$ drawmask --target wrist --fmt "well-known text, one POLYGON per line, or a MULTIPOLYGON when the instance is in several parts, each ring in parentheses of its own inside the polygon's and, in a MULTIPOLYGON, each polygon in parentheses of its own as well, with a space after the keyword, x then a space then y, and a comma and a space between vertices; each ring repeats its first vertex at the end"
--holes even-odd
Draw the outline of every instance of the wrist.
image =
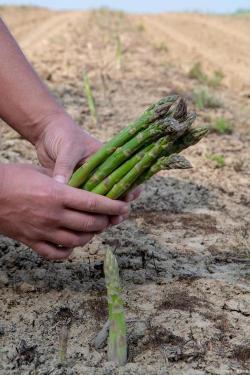
POLYGON ((34 145, 35 145, 40 142, 44 135, 46 133, 56 124, 60 124, 60 122, 69 117, 63 108, 55 108, 47 113, 32 121, 32 123, 30 127, 31 130, 30 135, 27 139, 34 145))

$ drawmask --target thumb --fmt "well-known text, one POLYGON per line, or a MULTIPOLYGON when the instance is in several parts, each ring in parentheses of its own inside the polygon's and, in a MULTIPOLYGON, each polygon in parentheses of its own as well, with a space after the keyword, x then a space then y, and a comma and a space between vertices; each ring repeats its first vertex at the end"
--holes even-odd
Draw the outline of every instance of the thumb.
POLYGON ((69 153, 65 152, 63 154, 59 154, 56 161, 54 169, 53 176, 55 180, 61 183, 67 183, 69 179, 72 174, 76 164, 77 164, 77 160, 69 153))

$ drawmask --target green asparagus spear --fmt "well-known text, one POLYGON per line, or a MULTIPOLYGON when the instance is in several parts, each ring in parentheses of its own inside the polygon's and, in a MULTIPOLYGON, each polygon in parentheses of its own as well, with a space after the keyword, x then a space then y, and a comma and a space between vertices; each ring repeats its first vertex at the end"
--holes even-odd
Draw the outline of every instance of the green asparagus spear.
POLYGON ((84 186, 84 189, 91 191, 107 176, 114 170, 118 167, 126 160, 136 152, 137 150, 150 141, 154 142, 153 141, 165 135, 171 134, 173 137, 181 133, 187 129, 184 123, 180 123, 176 120, 170 117, 169 117, 149 126, 147 129, 139 133, 133 138, 117 150, 99 166, 92 177, 88 180, 84 186))
MULTIPOLYGON (((185 149, 199 142, 208 132, 208 128, 204 127, 200 127, 196 128, 190 129, 180 137, 174 141, 169 143, 165 149, 162 152, 161 156, 169 156, 173 154, 179 153, 185 149)), ((144 181, 149 178, 146 178, 148 171, 147 169, 138 179, 137 178, 135 185, 137 186, 144 182, 144 181)))
POLYGON ((142 183, 150 179, 150 178, 161 170, 178 169, 187 169, 192 168, 191 164, 184 156, 176 154, 166 157, 162 157, 157 160, 140 178, 140 183, 142 183))
POLYGON ((194 145, 200 141, 204 136, 208 134, 209 129, 206 127, 200 127, 196 128, 190 129, 180 137, 177 139, 172 143, 170 143, 164 152, 164 155, 167 156, 172 155, 170 154, 178 153, 191 146, 194 145))
POLYGON ((158 140, 153 148, 145 154, 143 158, 118 182, 112 188, 106 195, 108 197, 112 199, 117 199, 120 197, 133 186, 135 182, 144 171, 151 167, 151 166, 157 159, 161 153, 166 147, 166 146, 171 139, 170 135, 165 137, 158 140))
POLYGON ((124 129, 102 147, 84 163, 81 167, 76 170, 69 181, 69 185, 74 187, 78 187, 84 183, 88 178, 90 173, 98 166, 119 147, 129 141, 136 134, 141 131, 145 129, 151 124, 157 120, 164 118, 170 113, 173 117, 178 116, 183 112, 183 103, 176 94, 172 96, 168 96, 162 99, 148 108, 137 120, 124 129))
POLYGON ((109 317, 110 325, 108 341, 108 360, 115 362, 122 366, 126 363, 127 359, 127 351, 126 328, 126 324, 123 303, 121 295, 121 290, 119 276, 119 270, 116 258, 115 257, 111 250, 108 249, 106 252, 104 267, 105 278, 107 290, 108 302, 109 317))
POLYGON ((140 161, 147 151, 151 150, 154 146, 153 144, 150 144, 137 153, 116 169, 93 189, 91 190, 92 192, 97 194, 104 195, 113 187, 113 185, 120 181, 121 178, 140 161))

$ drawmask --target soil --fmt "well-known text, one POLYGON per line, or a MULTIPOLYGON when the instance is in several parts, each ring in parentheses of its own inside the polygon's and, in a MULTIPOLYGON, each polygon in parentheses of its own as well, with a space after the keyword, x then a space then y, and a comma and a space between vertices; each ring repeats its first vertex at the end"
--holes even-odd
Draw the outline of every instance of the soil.
MULTIPOLYGON (((250 115, 250 44, 248 36, 250 16, 215 16, 192 14, 145 16, 137 16, 105 10, 86 12, 55 12, 31 7, 11 8, 1 7, 0 12, 40 75, 78 123, 104 141, 136 117, 147 106, 166 94, 179 93, 185 96, 191 108, 195 108, 193 93, 202 83, 188 77, 188 70, 197 62, 201 62, 208 75, 218 68, 222 69, 225 77, 220 86, 209 90, 221 100, 219 107, 199 110, 198 124, 206 123, 212 127, 217 118, 224 117, 233 124, 232 134, 218 134, 213 132, 199 144, 184 152, 195 167, 191 170, 162 172, 148 183, 142 196, 133 206, 132 214, 127 221, 97 237, 85 248, 77 248, 69 260, 62 262, 50 262, 41 258, 22 244, 2 236, 0 240, 0 280, 1 296, 0 327, 0 374, 73 374, 106 375, 110 374, 173 375, 213 375, 250 374, 250 236, 250 168, 249 137, 250 115), (106 297, 103 273, 103 255, 107 246, 115 251, 119 262, 128 324, 129 357, 127 366, 119 369, 107 361, 106 347, 96 351, 92 341, 107 319, 106 297), (98 124, 94 123, 89 113, 82 87, 83 70, 88 70, 98 111, 98 124), (62 364, 59 358, 61 337, 67 337, 67 360, 62 364), (117 35, 120 39, 123 51, 120 62, 116 59, 117 35), (224 161, 220 168, 210 157, 215 154, 224 155, 224 161)), ((33 147, 2 122, 0 162, 37 162, 33 147)))

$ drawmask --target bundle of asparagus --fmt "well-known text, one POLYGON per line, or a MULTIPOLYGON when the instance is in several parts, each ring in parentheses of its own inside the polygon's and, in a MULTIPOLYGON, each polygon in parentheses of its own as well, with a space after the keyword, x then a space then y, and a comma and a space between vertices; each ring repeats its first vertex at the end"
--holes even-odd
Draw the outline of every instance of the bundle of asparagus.
POLYGON ((147 180, 156 173, 162 169, 182 169, 191 168, 190 163, 182 156, 177 154, 186 148, 198 142, 203 136, 207 134, 207 128, 191 128, 196 116, 194 112, 187 112, 187 107, 185 101, 180 97, 176 95, 172 95, 164 98, 151 106, 134 122, 124 129, 102 147, 83 164, 72 176, 69 182, 69 186, 78 187, 114 199, 120 198, 133 187, 147 180))

